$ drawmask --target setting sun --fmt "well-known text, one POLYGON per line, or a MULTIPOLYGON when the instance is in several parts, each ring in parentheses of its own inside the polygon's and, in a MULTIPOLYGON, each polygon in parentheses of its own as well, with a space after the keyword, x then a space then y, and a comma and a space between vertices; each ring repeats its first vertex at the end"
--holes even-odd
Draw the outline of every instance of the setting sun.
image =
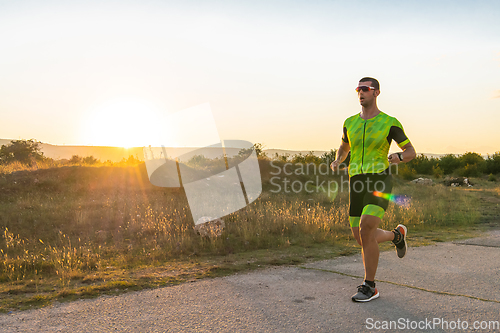
POLYGON ((165 140, 165 136, 169 132, 166 128, 167 124, 163 124, 160 120, 162 118, 160 111, 153 104, 135 97, 122 97, 109 100, 93 108, 89 111, 83 125, 82 132, 84 140, 87 144, 102 146, 110 146, 130 148, 152 145, 158 145, 161 137, 164 145, 168 144, 165 140))

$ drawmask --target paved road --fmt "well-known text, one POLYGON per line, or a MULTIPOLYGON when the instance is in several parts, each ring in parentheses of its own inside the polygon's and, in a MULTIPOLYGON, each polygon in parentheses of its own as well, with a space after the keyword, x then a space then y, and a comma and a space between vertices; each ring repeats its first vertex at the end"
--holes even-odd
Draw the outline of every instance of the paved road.
POLYGON ((474 322, 485 327, 492 321, 500 322, 500 232, 495 232, 487 237, 454 243, 442 243, 428 247, 412 248, 404 259, 398 259, 393 251, 381 253, 377 286, 381 294, 380 298, 365 304, 353 303, 350 299, 361 279, 363 272, 362 261, 359 255, 308 264, 301 267, 278 267, 220 278, 202 280, 177 286, 65 303, 46 308, 0 316, 0 332, 236 332, 383 332, 397 330, 375 328, 391 324, 402 331, 435 332, 452 331, 453 327, 463 328, 468 325, 468 331, 485 332, 500 332, 498 328, 471 330, 474 322))

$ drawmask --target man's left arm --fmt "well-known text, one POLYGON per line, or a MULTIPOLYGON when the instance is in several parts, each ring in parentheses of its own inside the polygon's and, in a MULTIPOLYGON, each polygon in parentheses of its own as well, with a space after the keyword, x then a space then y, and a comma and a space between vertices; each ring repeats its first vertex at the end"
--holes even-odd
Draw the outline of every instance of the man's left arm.
POLYGON ((411 143, 412 142, 409 142, 400 148, 404 151, 400 152, 391 154, 388 157, 389 162, 392 164, 398 164, 404 162, 406 162, 405 163, 410 161, 416 157, 416 152, 414 148, 411 143))

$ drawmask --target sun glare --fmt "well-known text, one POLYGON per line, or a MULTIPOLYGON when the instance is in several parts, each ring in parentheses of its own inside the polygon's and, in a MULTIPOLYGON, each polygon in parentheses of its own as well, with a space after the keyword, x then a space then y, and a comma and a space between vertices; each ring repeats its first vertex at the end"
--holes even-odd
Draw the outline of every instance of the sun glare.
POLYGON ((162 118, 161 111, 147 101, 132 97, 122 97, 111 100, 99 105, 91 110, 87 113, 88 117, 84 123, 83 131, 84 143, 99 146, 109 146, 130 148, 133 147, 141 147, 151 145, 155 146, 164 145, 168 146, 168 139, 166 137, 170 131, 167 129, 168 125, 161 121, 162 118))

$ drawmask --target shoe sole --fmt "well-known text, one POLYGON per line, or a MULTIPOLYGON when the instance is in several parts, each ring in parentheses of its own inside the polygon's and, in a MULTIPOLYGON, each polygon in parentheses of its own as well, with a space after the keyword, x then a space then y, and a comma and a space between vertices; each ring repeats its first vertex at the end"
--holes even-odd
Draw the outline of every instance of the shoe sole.
POLYGON ((352 298, 352 301, 357 302, 368 302, 374 299, 379 298, 379 294, 377 289, 376 288, 376 293, 371 297, 367 299, 362 300, 358 299, 356 299, 352 298))
POLYGON ((395 248, 397 249, 397 253, 399 258, 403 258, 406 254, 407 250, 407 240, 406 242, 407 234, 407 229, 404 225, 400 224, 395 228, 397 229, 401 227, 404 230, 403 239, 405 243, 405 248, 404 252, 402 256, 400 256, 399 249, 395 248))

